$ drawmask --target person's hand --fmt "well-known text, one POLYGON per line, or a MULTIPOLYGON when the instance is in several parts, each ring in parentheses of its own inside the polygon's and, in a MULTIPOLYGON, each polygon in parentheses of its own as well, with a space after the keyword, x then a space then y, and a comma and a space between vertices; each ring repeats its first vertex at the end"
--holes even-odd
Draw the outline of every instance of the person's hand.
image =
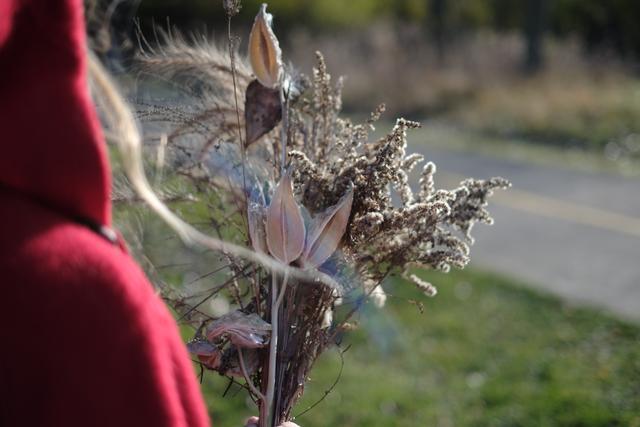
MULTIPOLYGON (((253 416, 247 419, 244 427, 259 427, 259 418, 255 416, 253 416)), ((297 425, 297 424, 290 421, 287 421, 277 427, 301 427, 297 425)))

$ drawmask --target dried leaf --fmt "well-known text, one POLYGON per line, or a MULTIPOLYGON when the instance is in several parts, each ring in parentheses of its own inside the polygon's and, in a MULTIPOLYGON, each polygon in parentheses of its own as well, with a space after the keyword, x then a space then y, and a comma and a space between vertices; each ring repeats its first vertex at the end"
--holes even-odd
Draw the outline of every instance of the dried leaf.
POLYGON ((301 211, 294 197, 290 172, 286 172, 282 177, 276 189, 267 212, 266 223, 266 227, 267 245, 272 256, 285 264, 289 264, 295 260, 301 255, 304 248, 305 240, 305 227, 301 211))
POLYGON ((303 257, 303 262, 306 267, 317 267, 323 264, 336 250, 345 232, 350 215, 353 201, 353 191, 350 190, 337 204, 329 208, 324 212, 319 214, 314 218, 307 237, 303 257))
POLYGON ((254 142, 277 126, 282 117, 282 109, 280 97, 278 90, 265 87, 256 80, 253 80, 248 86, 246 91, 245 106, 245 129, 246 139, 245 146, 247 147, 254 142))
POLYGON ((242 348, 261 348, 266 346, 269 342, 271 331, 271 325, 266 322, 254 313, 248 315, 239 311, 234 311, 218 319, 210 324, 207 329, 207 340, 213 341, 225 335, 236 346, 242 348))
POLYGON ((187 348, 190 353, 196 355, 209 356, 214 354, 219 351, 217 347, 209 342, 201 339, 195 340, 187 343, 187 348))
POLYGON ((196 355, 202 364, 208 368, 214 370, 218 369, 221 363, 222 355, 218 348, 209 342, 202 340, 197 340, 188 343, 187 348, 190 353, 196 355))
POLYGON ((279 85, 282 73, 282 65, 281 52, 278 41, 271 27, 273 16, 266 12, 267 5, 263 3, 260 10, 255 19, 249 38, 249 57, 252 68, 258 80, 263 86, 273 89, 279 85))
MULTIPOLYGON (((260 365, 260 359, 257 350, 246 350, 242 352, 245 367, 249 376, 253 375, 258 369, 260 365)), ((237 353, 234 348, 229 350, 236 356, 231 358, 225 367, 224 375, 228 375, 241 378, 244 378, 239 362, 237 353)))

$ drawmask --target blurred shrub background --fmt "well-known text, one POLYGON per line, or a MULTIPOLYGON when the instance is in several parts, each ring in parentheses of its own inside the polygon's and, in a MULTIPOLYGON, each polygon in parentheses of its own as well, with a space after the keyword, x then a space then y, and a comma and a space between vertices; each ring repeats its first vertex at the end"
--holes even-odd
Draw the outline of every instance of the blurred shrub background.
MULTIPOLYGON (((413 119, 437 121, 490 135, 523 138, 528 142, 589 149, 602 154, 609 143, 609 152, 617 156, 640 156, 640 138, 634 137, 640 130, 640 85, 637 80, 640 45, 640 3, 633 0, 351 0, 272 0, 268 7, 275 17, 276 31, 284 47, 285 59, 309 73, 315 49, 324 52, 333 75, 346 75, 345 109, 352 114, 365 114, 384 101, 391 117, 403 115, 413 119)), ((122 3, 117 8, 116 28, 132 34, 131 17, 136 16, 146 34, 152 34, 153 24, 164 28, 170 25, 184 31, 213 33, 221 43, 225 41, 226 17, 217 0, 146 0, 135 3, 122 3)), ((239 35, 246 35, 261 0, 247 0, 233 23, 239 35)))

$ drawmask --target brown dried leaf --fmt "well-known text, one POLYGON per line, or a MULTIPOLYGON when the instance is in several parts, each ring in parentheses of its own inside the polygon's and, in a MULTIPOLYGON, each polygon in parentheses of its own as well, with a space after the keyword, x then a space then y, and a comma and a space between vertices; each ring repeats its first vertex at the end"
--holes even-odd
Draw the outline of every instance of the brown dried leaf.
POLYGON ((351 189, 338 203, 330 208, 314 217, 311 227, 307 236, 303 259, 304 265, 308 267, 318 267, 324 263, 336 250, 345 232, 350 215, 353 201, 353 192, 351 189))
POLYGON ((265 347, 269 342, 271 331, 271 325, 266 322, 254 313, 248 315, 239 311, 234 311, 218 319, 210 324, 207 329, 207 340, 213 341, 223 336, 227 336, 232 343, 237 347, 244 348, 258 348, 265 347))
POLYGON ((286 172, 282 177, 276 189, 267 212, 266 223, 266 227, 267 245, 272 256, 285 264, 289 264, 295 260, 301 255, 304 248, 305 240, 305 227, 301 211, 294 197, 290 172, 286 172))
POLYGON ((217 347, 206 341, 202 340, 196 340, 187 344, 187 348, 190 353, 195 355, 205 367, 215 370, 219 368, 221 363, 222 355, 220 351, 217 347))
POLYGON ((199 340, 195 340, 187 343, 187 348, 190 353, 195 355, 202 356, 210 356, 215 354, 219 352, 218 348, 214 345, 207 341, 201 339, 199 340))
POLYGON ((262 4, 261 8, 255 19, 249 38, 249 57, 252 68, 259 82, 264 86, 272 89, 279 85, 282 73, 282 65, 281 52, 278 41, 271 27, 273 16, 266 11, 267 4, 262 4))
MULTIPOLYGON (((243 358, 246 370, 249 376, 253 375, 258 369, 260 365, 260 358, 257 350, 243 350, 243 358)), ((244 378, 244 375, 240 366, 237 354, 236 353, 236 357, 233 357, 224 368, 226 368, 223 375, 228 375, 240 378, 244 378)), ((230 349, 230 351, 234 352, 234 349, 230 349)))
POLYGON ((245 129, 246 139, 245 146, 247 147, 254 142, 277 126, 282 117, 282 111, 281 102, 278 90, 265 87, 256 80, 253 80, 248 86, 246 91, 245 106, 245 129))

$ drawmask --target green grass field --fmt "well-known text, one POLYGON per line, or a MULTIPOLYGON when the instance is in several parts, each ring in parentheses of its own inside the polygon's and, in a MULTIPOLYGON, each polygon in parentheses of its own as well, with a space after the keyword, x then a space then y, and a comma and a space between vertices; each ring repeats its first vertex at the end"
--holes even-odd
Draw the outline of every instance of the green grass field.
MULTIPOLYGON (((360 329, 342 341, 342 348, 351 347, 344 355, 344 369, 339 383, 324 400, 296 421, 303 427, 338 426, 388 427, 402 426, 640 426, 640 329, 589 309, 570 308, 553 298, 537 294, 496 275, 469 270, 446 275, 431 273, 424 276, 439 287, 439 295, 433 299, 424 299, 408 283, 399 281, 390 284, 387 307, 381 311, 369 306, 359 318, 360 329), (424 301, 424 314, 420 310, 409 299, 424 301)), ((241 420, 253 412, 243 391, 234 386, 222 397, 228 380, 208 372, 202 385, 216 427, 241 426, 241 420)), ((303 400, 298 406, 299 413, 320 399, 335 380, 341 365, 339 351, 328 351, 319 361, 312 374, 303 400)))

